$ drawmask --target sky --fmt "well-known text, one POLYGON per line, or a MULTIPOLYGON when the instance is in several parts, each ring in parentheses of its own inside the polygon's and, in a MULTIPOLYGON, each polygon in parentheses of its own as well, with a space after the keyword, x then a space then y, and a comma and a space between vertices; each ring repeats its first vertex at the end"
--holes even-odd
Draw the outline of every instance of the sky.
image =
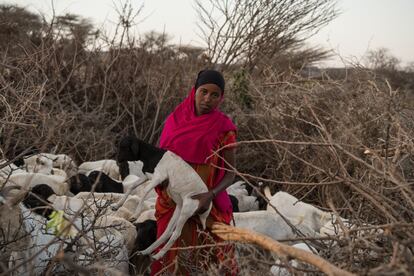
MULTIPOLYGON (((334 20, 324 27, 313 37, 308 42, 310 46, 320 46, 331 51, 335 54, 332 58, 320 65, 327 66, 341 67, 349 62, 362 62, 363 58, 367 51, 385 47, 396 57, 400 59, 403 66, 410 62, 414 62, 414 0, 337 0, 337 6, 341 14, 334 20)), ((144 3, 143 11, 137 19, 138 23, 134 28, 137 34, 154 30, 160 32, 165 32, 173 37, 172 42, 178 44, 190 44, 196 46, 203 46, 203 42, 198 35, 197 16, 194 7, 194 0, 131 0, 132 6, 137 9, 144 3)), ((104 28, 109 31, 113 30, 117 19, 116 7, 120 7, 126 0, 54 0, 53 5, 56 15, 62 15, 68 12, 77 14, 89 18, 97 27, 104 28)), ((52 0, 0 0, 0 4, 17 4, 35 12, 42 13, 50 16, 52 12, 52 0)))

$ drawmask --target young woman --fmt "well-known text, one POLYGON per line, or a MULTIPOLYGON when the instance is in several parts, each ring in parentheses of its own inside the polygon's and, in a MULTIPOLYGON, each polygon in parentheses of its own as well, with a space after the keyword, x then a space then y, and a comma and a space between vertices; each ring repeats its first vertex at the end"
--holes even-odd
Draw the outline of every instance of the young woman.
MULTIPOLYGON (((195 84, 187 98, 170 114, 166 121, 160 140, 160 147, 171 151, 180 156, 191 165, 207 185, 209 192, 194 196, 200 200, 198 212, 203 213, 212 201, 213 206, 207 221, 207 229, 202 231, 197 217, 190 218, 184 227, 181 236, 173 247, 192 247, 192 249, 179 250, 171 250, 161 259, 153 263, 151 275, 167 275, 172 274, 186 275, 202 273, 209 269, 212 265, 218 267, 222 273, 233 275, 237 273, 237 268, 234 258, 234 248, 230 245, 196 247, 200 245, 213 244, 220 242, 219 238, 211 233, 209 229, 214 222, 230 223, 232 216, 232 206, 226 188, 233 183, 234 173, 222 169, 231 167, 225 163, 235 166, 235 147, 228 147, 214 155, 213 152, 226 145, 234 143, 236 139, 236 127, 228 117, 217 109, 223 100, 225 84, 224 77, 216 70, 204 70, 199 73, 195 84)), ((168 224, 174 211, 175 204, 170 198, 163 187, 156 187, 158 195, 156 205, 157 231, 157 237, 161 236, 168 224)))

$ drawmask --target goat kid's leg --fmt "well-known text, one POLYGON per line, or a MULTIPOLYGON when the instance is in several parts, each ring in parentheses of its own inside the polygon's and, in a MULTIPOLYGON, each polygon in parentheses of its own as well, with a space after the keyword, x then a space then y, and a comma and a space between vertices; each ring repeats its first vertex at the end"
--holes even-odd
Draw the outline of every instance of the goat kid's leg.
POLYGON ((151 253, 163 243, 168 240, 171 236, 176 227, 177 221, 180 216, 181 210, 181 206, 177 205, 169 222, 167 226, 167 227, 163 233, 154 243, 144 250, 139 252, 140 254, 147 255, 151 253))
POLYGON ((133 221, 137 220, 140 214, 141 214, 142 206, 144 202, 146 197, 152 189, 153 189, 165 180, 166 179, 154 178, 153 178, 146 188, 145 186, 143 195, 140 202, 137 207, 133 215, 130 219, 132 221, 133 221))
POLYGON ((113 205, 112 208, 113 211, 117 211, 126 201, 128 197, 133 191, 134 190, 146 181, 148 179, 145 177, 141 178, 137 180, 137 182, 133 185, 132 186, 130 190, 126 193, 125 194, 122 200, 118 202, 118 204, 113 205))
POLYGON ((157 260, 163 257, 167 251, 171 248, 174 243, 180 236, 183 228, 188 219, 194 215, 194 213, 197 209, 199 204, 198 200, 190 200, 188 201, 184 201, 183 204, 181 212, 176 224, 176 229, 175 227, 174 231, 168 241, 158 253, 152 256, 155 260, 157 260))

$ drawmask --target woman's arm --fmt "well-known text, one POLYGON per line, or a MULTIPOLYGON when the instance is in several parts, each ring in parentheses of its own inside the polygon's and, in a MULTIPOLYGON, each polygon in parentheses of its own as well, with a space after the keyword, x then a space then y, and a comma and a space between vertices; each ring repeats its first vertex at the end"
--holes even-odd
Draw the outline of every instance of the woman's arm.
MULTIPOLYGON (((235 175, 234 171, 226 171, 224 176, 220 183, 216 187, 209 191, 205 193, 199 194, 192 197, 193 199, 197 199, 200 201, 198 209, 196 213, 202 214, 207 210, 209 205, 216 195, 230 186, 233 182, 235 175)), ((235 153, 235 148, 224 150, 223 157, 225 161, 225 168, 230 170, 235 167, 236 160, 235 153)))
MULTIPOLYGON (((235 173, 232 171, 226 171, 224 176, 221 182, 214 188, 210 191, 213 195, 213 198, 220 192, 224 190, 228 187, 233 183, 235 177, 235 173)), ((226 150, 223 154, 223 157, 226 162, 225 163, 225 168, 231 170, 235 167, 235 148, 234 148, 226 150)))

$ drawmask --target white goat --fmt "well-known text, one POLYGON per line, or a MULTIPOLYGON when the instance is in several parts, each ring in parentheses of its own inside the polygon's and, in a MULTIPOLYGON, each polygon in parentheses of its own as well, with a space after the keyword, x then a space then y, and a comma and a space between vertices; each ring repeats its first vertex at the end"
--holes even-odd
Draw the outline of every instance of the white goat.
POLYGON ((78 173, 89 175, 90 172, 95 171, 101 171, 108 175, 110 177, 115 180, 120 180, 120 177, 119 168, 115 160, 107 159, 109 160, 102 160, 85 162, 79 165, 78 169, 78 173))
POLYGON ((24 157, 25 168, 27 172, 47 174, 47 175, 52 174, 53 165, 53 161, 47 157, 40 155, 35 155, 25 158, 24 157))
MULTIPOLYGON (((69 188, 63 177, 54 175, 46 175, 38 173, 20 173, 16 174, 12 174, 7 180, 6 186, 15 185, 23 188, 27 190, 37 185, 41 184, 45 184, 51 187, 56 195, 62 195, 66 194, 69 190, 69 188)), ((0 183, 4 183, 6 180, 0 180, 0 183)))
MULTIPOLYGON (((77 198, 73 197, 52 195, 47 198, 54 210, 64 211, 64 212, 68 217, 72 217, 81 212, 84 216, 92 217, 96 214, 99 209, 109 205, 111 203, 104 200, 84 199, 77 198)), ((108 209, 108 211, 106 214, 114 215, 115 214, 108 209)), ((124 208, 120 208, 118 213, 121 214, 124 208)))
MULTIPOLYGON (((252 211, 250 212, 233 213, 234 221, 236 227, 242 228, 254 231, 267 236, 275 240, 279 240, 290 239, 294 238, 298 236, 294 231, 281 216, 275 213, 270 212, 266 211, 252 211)), ((316 237, 320 234, 305 225, 299 225, 295 227, 305 236, 316 237)))
POLYGON ((252 196, 248 194, 247 188, 243 185, 246 182, 242 181, 237 181, 226 189, 226 190, 228 194, 233 196, 237 199, 238 203, 238 208, 239 212, 243 212, 254 211, 259 210, 259 203, 256 196, 252 196))
POLYGON ((77 172, 77 168, 76 164, 72 159, 72 158, 65 154, 57 154, 45 153, 41 153, 41 155, 46 157, 52 160, 53 162, 53 167, 59 169, 64 170, 69 177, 75 175, 77 172))
MULTIPOLYGON (((91 259, 94 256, 95 250, 104 256, 104 264, 108 267, 108 271, 105 271, 105 275, 114 268, 121 271, 123 275, 128 275, 128 251, 126 245, 127 241, 132 245, 136 232, 135 227, 130 223, 118 218, 110 218, 105 216, 97 221, 97 226, 107 226, 107 229, 96 229, 89 231, 80 239, 76 249, 78 255, 78 265, 91 265, 91 259), (118 231, 115 226, 121 227, 127 225, 123 232, 118 231), (92 247, 89 246, 91 242, 95 245, 92 247)), ((46 230, 46 218, 36 214, 27 209, 23 204, 18 204, 21 210, 24 218, 23 223, 26 232, 30 234, 30 242, 25 252, 14 252, 11 257, 9 263, 9 269, 26 261, 30 257, 35 256, 29 266, 21 266, 17 271, 17 275, 40 275, 44 273, 50 261, 62 247, 60 240, 65 237, 56 237, 53 233, 53 229, 46 230)), ((86 220, 75 219, 73 222, 77 229, 83 229, 82 226, 89 227, 90 221, 86 220)), ((64 268, 57 266, 54 272, 64 268)))
MULTIPOLYGON (((157 186, 167 179, 168 181, 167 192, 176 204, 174 212, 166 229, 159 239, 145 250, 140 252, 145 255, 152 252, 162 244, 166 242, 163 247, 153 258, 158 259, 162 257, 171 247, 181 234, 182 229, 187 220, 194 215, 199 205, 199 201, 191 198, 192 196, 203 193, 208 192, 208 189, 203 181, 190 165, 178 156, 170 151, 166 151, 154 169, 154 173, 150 183, 145 189, 143 199, 157 186)), ((198 215, 204 229, 206 225, 206 220, 212 207, 211 203, 208 210, 203 213, 198 215)), ((142 210, 144 202, 141 201, 136 210, 133 217, 138 218, 142 210)), ((143 183, 139 183, 135 186, 138 186, 143 183)))
POLYGON ((130 254, 134 247, 137 235, 136 227, 130 222, 122 218, 115 216, 108 215, 104 215, 99 217, 96 222, 96 226, 104 227, 105 229, 102 234, 107 235, 108 228, 112 228, 119 232, 120 236, 124 238, 124 243, 130 254))
POLYGON ((7 165, 3 165, 5 164, 9 161, 8 160, 2 159, 0 161, 0 180, 8 177, 12 174, 20 173, 24 173, 25 171, 21 169, 14 164, 12 163, 7 165))
MULTIPOLYGON (((281 262, 282 261, 278 260, 276 262, 277 265, 273 265, 271 268, 271 274, 277 276, 288 276, 292 274, 287 270, 289 269, 280 266, 281 262)), ((297 243, 299 244, 294 244, 292 247, 304 250, 311 253, 316 252, 316 250, 305 243, 297 243)), ((289 266, 293 267, 294 268, 299 268, 301 263, 296 260, 293 260, 289 261, 289 266)))
POLYGON ((134 223, 141 223, 145 221, 150 220, 156 221, 155 213, 155 209, 149 209, 141 213, 139 217, 134 223))
POLYGON ((22 266, 16 271, 17 275, 39 275, 43 273, 49 262, 57 253, 61 245, 58 243, 53 241, 56 237, 53 235, 52 230, 45 230, 47 219, 32 212, 20 203, 18 207, 20 208, 23 218, 23 226, 26 232, 30 234, 30 240, 25 251, 20 254, 13 253, 9 262, 9 269, 24 262, 31 256, 35 256, 32 261, 32 265, 22 266))
POLYGON ((47 159, 52 161, 52 164, 53 168, 64 170, 69 177, 76 174, 77 172, 77 167, 74 161, 68 155, 64 154, 39 153, 39 154, 32 155, 28 157, 24 157, 25 166, 26 165, 31 165, 31 166, 35 164, 37 158, 41 158, 41 160, 47 159))
MULTIPOLYGON (((124 193, 134 195, 140 197, 138 198, 143 198, 144 193, 147 186, 150 185, 151 181, 149 180, 146 181, 141 184, 137 187, 135 187, 135 184, 140 182, 144 178, 148 176, 139 177, 135 175, 129 174, 122 182, 122 184, 124 188, 124 193)), ((155 198, 158 196, 153 188, 146 197, 149 198, 155 198)))
POLYGON ((290 220, 292 224, 297 225, 303 224, 307 225, 312 228, 316 232, 320 232, 320 230, 325 224, 331 220, 331 212, 325 212, 317 208, 310 204, 305 203, 300 201, 295 197, 285 192, 278 192, 271 197, 268 187, 266 187, 265 190, 266 197, 269 199, 270 203, 267 207, 267 211, 272 212, 276 212, 272 206, 273 206, 284 216, 290 220))

